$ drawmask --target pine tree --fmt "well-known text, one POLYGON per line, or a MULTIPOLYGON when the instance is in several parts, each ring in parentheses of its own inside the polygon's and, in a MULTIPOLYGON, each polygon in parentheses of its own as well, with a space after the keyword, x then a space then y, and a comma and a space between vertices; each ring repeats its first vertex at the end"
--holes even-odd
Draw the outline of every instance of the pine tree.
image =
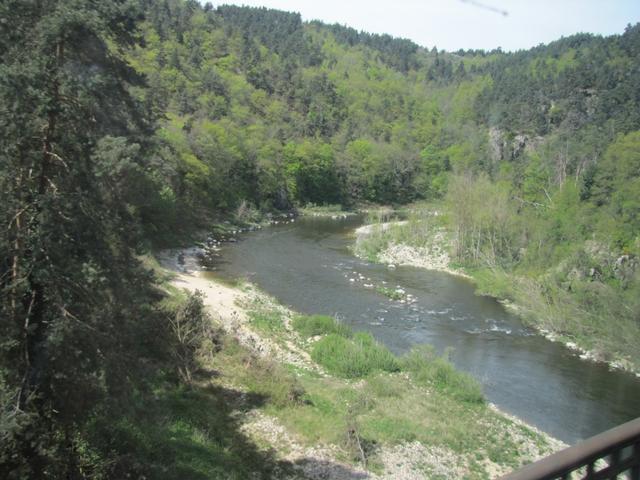
POLYGON ((134 221, 127 200, 140 167, 141 147, 136 142, 148 127, 130 91, 143 85, 142 79, 124 62, 122 49, 136 41, 136 23, 140 17, 139 5, 130 1, 45 0, 39 1, 7 0, 0 7, 0 119, 0 218, 4 227, 0 239, 0 385, 1 415, 0 470, 5 478, 76 478, 78 470, 78 428, 104 397, 122 395, 129 385, 130 333, 143 314, 139 305, 148 290, 149 280, 137 265, 129 245, 136 245, 134 221))

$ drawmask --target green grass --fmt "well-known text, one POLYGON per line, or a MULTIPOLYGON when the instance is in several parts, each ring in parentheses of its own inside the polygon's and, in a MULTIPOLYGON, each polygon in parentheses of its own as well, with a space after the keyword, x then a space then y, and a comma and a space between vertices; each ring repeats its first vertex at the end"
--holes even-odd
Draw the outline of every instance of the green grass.
POLYGON ((465 270, 473 279, 476 286, 476 293, 482 295, 487 295, 506 300, 513 301, 515 296, 513 281, 513 276, 500 269, 478 268, 472 268, 466 267, 465 270))
POLYGON ((629 313, 629 306, 634 306, 639 311, 637 299, 628 298, 624 301, 615 289, 601 282, 572 280, 570 291, 548 274, 531 279, 525 271, 521 276, 498 269, 477 268, 467 270, 476 283, 478 293, 512 301, 518 308, 518 313, 529 325, 553 332, 559 339, 576 343, 584 349, 593 351, 603 360, 622 360, 628 367, 636 370, 640 369, 640 346, 635 340, 640 334, 640 326, 629 313))
POLYGON ((278 408, 282 408, 294 405, 300 402, 304 395, 304 391, 295 374, 290 371, 282 365, 272 360, 258 358, 251 354, 234 339, 227 336, 224 342, 224 346, 222 350, 216 357, 215 361, 217 366, 221 367, 225 374, 244 387, 248 391, 259 395, 267 400, 269 404, 278 408))
POLYGON ((304 338, 308 338, 320 335, 335 334, 345 337, 350 337, 352 333, 348 327, 341 324, 332 317, 324 315, 312 315, 308 316, 301 315, 294 317, 292 324, 293 328, 304 338))
POLYGON ((458 370, 444 357, 438 356, 430 346, 421 346, 415 348, 402 358, 402 369, 410 373, 412 377, 417 383, 432 387, 458 400, 465 402, 483 404, 485 400, 480 384, 471 376, 458 370))
POLYGON ((141 393, 132 405, 127 405, 126 413, 119 412, 115 415, 100 415, 89 427, 92 444, 118 461, 102 466, 109 478, 160 478, 170 480, 192 479, 196 480, 215 479, 277 478, 291 468, 286 463, 276 459, 274 451, 257 444, 241 430, 241 418, 236 412, 263 408, 274 401, 270 389, 244 391, 214 382, 200 380, 188 388, 163 379, 160 374, 153 391, 141 393))
MULTIPOLYGON (((147 478, 180 479, 244 479, 257 474, 268 474, 284 467, 278 464, 272 453, 261 450, 239 431, 238 420, 234 419, 230 405, 239 392, 226 388, 210 386, 196 390, 184 390, 176 387, 163 389, 156 392, 157 400, 149 399, 136 412, 135 417, 117 420, 107 427, 108 440, 126 456, 121 473, 122 477, 133 472, 140 472, 147 478)), ((252 408, 258 407, 263 400, 256 396, 252 401, 252 408)))
MULTIPOLYGON (((533 435, 535 444, 545 445, 542 437, 522 427, 515 426, 482 403, 463 401, 451 396, 448 392, 427 387, 400 373, 378 372, 361 379, 357 388, 336 377, 317 377, 306 375, 300 376, 300 382, 305 391, 305 401, 291 408, 267 410, 280 418, 281 422, 311 445, 332 444, 345 447, 347 428, 357 428, 360 438, 371 447, 369 464, 376 465, 376 449, 382 445, 400 445, 409 442, 418 441, 429 447, 443 447, 461 456, 459 461, 468 462, 470 471, 467 478, 488 478, 482 467, 472 468, 476 456, 480 459, 490 459, 500 464, 515 467, 520 464, 526 447, 522 447, 522 439, 533 435), (507 428, 512 429, 516 434, 508 433, 507 428)), ((345 460, 353 462, 358 461, 347 450, 345 460)))
POLYGON ((330 373, 345 378, 358 378, 366 376, 375 371, 383 371, 392 372, 400 370, 400 365, 397 358, 385 347, 380 344, 368 333, 359 332, 354 334, 352 339, 336 334, 330 334, 316 342, 313 346, 311 353, 312 359, 327 369, 330 373))
POLYGON ((389 231, 391 229, 383 230, 380 228, 374 227, 368 235, 360 237, 356 243, 354 248, 356 255, 367 259, 372 262, 376 262, 379 253, 380 253, 387 248, 393 239, 389 231))
POLYGON ((281 313, 274 310, 262 309, 261 310, 249 312, 249 320, 252 326, 265 333, 270 334, 282 333, 285 329, 281 313))

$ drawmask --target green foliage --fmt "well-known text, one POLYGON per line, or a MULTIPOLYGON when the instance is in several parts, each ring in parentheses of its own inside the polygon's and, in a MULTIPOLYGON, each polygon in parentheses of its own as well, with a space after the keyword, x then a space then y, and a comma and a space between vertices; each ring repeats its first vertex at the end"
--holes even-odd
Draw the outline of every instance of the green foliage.
MULTIPOLYGON (((213 8, 191 1, 71 1, 25 2, 9 0, 0 4, 0 215, 4 226, 0 239, 0 456, 3 470, 33 478, 95 476, 143 471, 134 456, 150 461, 152 474, 198 477, 214 471, 245 478, 249 471, 237 466, 243 452, 195 428, 193 405, 222 405, 221 394, 186 395, 188 405, 159 405, 140 428, 122 408, 148 389, 156 374, 174 369, 166 361, 179 358, 183 378, 191 379, 198 335, 174 342, 168 318, 199 329, 207 322, 201 303, 193 297, 170 314, 160 305, 154 278, 136 258, 146 244, 174 243, 179 232, 195 231, 219 212, 235 212, 239 221, 253 222, 263 210, 366 201, 392 203, 444 198, 454 240, 454 260, 486 274, 486 289, 525 303, 553 328, 636 361, 640 288, 636 258, 640 252, 638 45, 640 25, 631 26, 621 35, 606 38, 580 34, 522 52, 428 52, 409 41, 315 22, 306 25, 297 14, 233 6, 213 8), (108 416, 126 419, 116 427, 123 442, 106 445, 103 436, 89 437, 86 426, 108 416), (188 411, 172 424, 166 412, 183 408, 188 411), (201 465, 203 469, 184 468, 183 455, 201 465), (160 456, 168 451, 176 466, 164 465, 160 456), (507 276, 525 278, 509 287, 507 276), (173 436, 183 448, 167 442, 173 436)), ((339 325, 314 318, 298 324, 300 331, 330 333, 314 345, 313 355, 329 370, 350 378, 399 369, 403 363, 365 334, 348 335, 339 325)), ((285 373, 263 368, 268 385, 258 377, 245 379, 281 407, 296 398, 296 385, 285 373)), ((428 369, 413 359, 414 373, 473 402, 474 391, 436 359, 428 369)), ((378 235, 365 247, 370 255, 392 240, 413 239, 423 246, 430 233, 417 222, 378 235)), ((370 429, 407 439, 419 434, 403 420, 402 436, 385 422, 370 429)), ((281 319, 260 314, 252 320, 264 330, 279 332, 281 319)), ((173 395, 168 387, 158 403, 173 395)), ((263 459, 253 450, 250 463, 263 459)))
POLYGON ((283 158, 288 186, 288 190, 294 193, 294 198, 302 204, 311 203, 323 204, 328 203, 337 203, 339 199, 339 193, 336 189, 337 179, 335 175, 335 162, 332 148, 329 144, 314 142, 308 140, 300 144, 288 143, 283 149, 283 158))
POLYGON ((252 205, 246 201, 242 201, 238 206, 234 214, 234 221, 239 225, 244 225, 259 224, 262 217, 260 212, 252 205))
POLYGON ((492 88, 484 90, 475 108, 492 124, 513 132, 525 132, 545 134, 557 128, 570 132, 594 123, 601 125, 609 121, 617 130, 626 133, 635 129, 638 121, 638 99, 633 92, 637 89, 637 79, 621 82, 616 80, 630 74, 637 62, 638 26, 628 27, 623 35, 606 38, 587 34, 578 34, 529 50, 501 56, 494 61, 485 63, 479 70, 490 75, 493 82, 492 88), (598 101, 593 103, 592 94, 598 95, 598 101))
POLYGON ((484 268, 469 269, 473 277, 478 293, 505 300, 511 301, 514 299, 513 278, 503 270, 484 268))
POLYGON ((4 133, 0 139, 0 216, 5 227, 0 240, 0 276, 3 280, 0 301, 0 368, 4 388, 13 398, 16 416, 0 441, 1 475, 7 478, 79 477, 85 469, 90 469, 94 450, 82 429, 93 415, 111 406, 115 415, 135 390, 145 388, 147 375, 167 356, 162 333, 165 321, 152 305, 157 297, 151 275, 142 268, 134 253, 142 242, 139 214, 148 212, 143 194, 151 188, 146 175, 150 162, 145 153, 154 149, 151 137, 154 116, 144 109, 134 94, 144 87, 141 75, 127 64, 123 50, 133 48, 142 11, 136 2, 105 1, 95 5, 83 1, 34 3, 13 1, 2 3, 0 67, 0 127, 4 133))
POLYGON ((335 334, 347 338, 351 337, 351 330, 346 326, 340 323, 332 317, 323 315, 313 315, 309 316, 299 315, 294 318, 292 322, 293 328, 304 338, 308 338, 321 335, 335 334))
POLYGON ((406 72, 417 66, 417 62, 416 53, 419 46, 407 39, 396 38, 386 35, 372 34, 337 24, 327 26, 317 21, 312 23, 329 31, 338 42, 351 46, 358 45, 366 45, 379 53, 382 61, 391 67, 406 72))
POLYGON ((491 267, 511 265, 518 252, 517 235, 518 225, 514 203, 509 197, 508 185, 491 182, 488 177, 481 175, 476 179, 467 174, 451 177, 446 200, 449 216, 456 228, 455 233, 454 254, 460 260, 468 262, 472 265, 483 264, 491 267))
POLYGON ((609 233, 613 242, 620 248, 631 250, 640 244, 640 130, 618 137, 608 148, 601 163, 597 167, 590 193, 592 201, 604 210, 601 222, 602 230, 609 233))
POLYGON ((518 135, 550 134, 550 150, 537 168, 512 164, 511 169, 527 178, 522 199, 541 203, 540 174, 563 181, 566 176, 584 170, 612 139, 606 121, 628 133, 638 119, 623 112, 639 110, 633 98, 632 61, 636 37, 633 27, 621 37, 608 39, 579 35, 522 53, 462 52, 455 56, 435 51, 421 51, 412 42, 383 35, 372 35, 336 25, 304 24, 298 15, 273 10, 227 6, 207 10, 173 1, 164 9, 152 4, 144 32, 148 47, 129 52, 132 63, 149 78, 151 89, 147 99, 169 115, 159 135, 162 145, 178 154, 168 160, 174 168, 162 180, 174 191, 175 219, 195 220, 216 209, 233 210, 244 200, 264 209, 287 209, 294 205, 335 203, 352 204, 363 200, 388 203, 440 198, 446 193, 449 171, 497 173, 497 161, 523 158, 523 148, 510 142, 518 135), (505 139, 496 152, 488 143, 486 126, 497 127, 505 139), (598 72, 586 74, 595 60, 598 72), (173 12, 180 21, 170 20, 166 11, 173 12), (618 86, 612 78, 628 78, 618 86), (603 91, 592 101, 592 91, 603 91))
POLYGON ((370 334, 360 332, 353 335, 353 338, 346 338, 341 335, 333 333, 326 336, 316 342, 313 347, 311 355, 314 360, 327 369, 330 373, 347 378, 357 378, 364 377, 375 371, 381 371, 394 372, 400 369, 399 363, 395 356, 385 347, 379 344, 370 334))

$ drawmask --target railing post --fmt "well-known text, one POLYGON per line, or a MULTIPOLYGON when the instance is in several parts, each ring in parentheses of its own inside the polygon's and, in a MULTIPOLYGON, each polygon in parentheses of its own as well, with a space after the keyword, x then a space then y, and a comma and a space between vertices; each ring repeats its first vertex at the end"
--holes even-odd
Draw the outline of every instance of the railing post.
POLYGON ((578 471, 584 472, 583 480, 608 480, 620 478, 635 480, 640 480, 640 417, 629 422, 590 438, 578 444, 524 467, 520 470, 504 476, 501 480, 543 480, 566 479, 572 478, 572 473, 578 471), (607 465, 597 471, 595 468, 597 461, 608 459, 607 465), (623 456, 623 451, 629 449, 633 450, 629 456, 623 456))
POLYGON ((640 439, 637 440, 633 447, 634 466, 631 469, 631 480, 640 480, 640 439))

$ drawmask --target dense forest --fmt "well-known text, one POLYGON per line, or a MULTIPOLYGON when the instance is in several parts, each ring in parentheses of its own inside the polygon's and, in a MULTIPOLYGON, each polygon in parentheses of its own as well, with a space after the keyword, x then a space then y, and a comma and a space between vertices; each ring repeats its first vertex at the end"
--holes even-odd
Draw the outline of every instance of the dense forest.
MULTIPOLYGON (((565 305, 565 314, 584 318, 586 333, 598 334, 598 324, 624 335, 638 330, 640 306, 640 25, 628 26, 624 33, 606 38, 582 33, 522 52, 442 51, 421 47, 408 40, 361 32, 342 26, 303 22, 298 14, 258 8, 202 5, 194 0, 86 1, 82 0, 5 1, 0 4, 0 216, 4 226, 0 238, 0 470, 5 478, 120 478, 126 472, 145 469, 123 451, 128 442, 114 434, 107 443, 108 417, 125 416, 149 393, 152 380, 160 375, 182 377, 171 365, 192 351, 173 337, 168 319, 185 314, 196 323, 205 315, 196 297, 180 305, 167 305, 141 255, 151 248, 169 245, 240 207, 262 214, 313 204, 402 204, 424 200, 445 208, 455 239, 455 260, 470 268, 488 269, 494 276, 519 275, 548 304, 565 305)), ((637 344, 623 350, 636 362, 637 344)))

